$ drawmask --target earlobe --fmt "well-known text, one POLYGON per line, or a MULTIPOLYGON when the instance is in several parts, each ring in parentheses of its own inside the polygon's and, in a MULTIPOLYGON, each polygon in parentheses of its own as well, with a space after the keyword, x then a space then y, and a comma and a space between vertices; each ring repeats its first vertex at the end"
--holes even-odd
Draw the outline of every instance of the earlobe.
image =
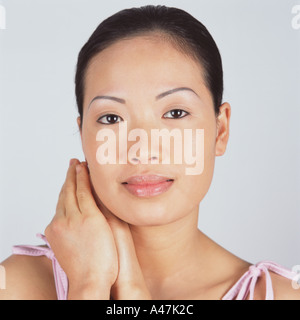
MULTIPOLYGON (((77 118, 78 129, 79 127, 81 138, 82 138, 81 122, 81 118, 79 115, 77 118)), ((87 167, 88 171, 89 173, 89 170, 88 163, 86 158, 85 156, 85 160, 87 167)))
POLYGON ((226 102, 227 103, 223 103, 220 107, 220 111, 219 115, 217 119, 217 129, 216 142, 215 155, 217 156, 221 156, 225 153, 229 137, 229 126, 231 113, 231 109, 230 104, 226 102))
POLYGON ((77 118, 77 124, 80 130, 81 121, 81 117, 79 115, 77 118))
POLYGON ((77 118, 77 123, 80 133, 82 139, 82 137, 81 122, 81 118, 79 115, 77 118))

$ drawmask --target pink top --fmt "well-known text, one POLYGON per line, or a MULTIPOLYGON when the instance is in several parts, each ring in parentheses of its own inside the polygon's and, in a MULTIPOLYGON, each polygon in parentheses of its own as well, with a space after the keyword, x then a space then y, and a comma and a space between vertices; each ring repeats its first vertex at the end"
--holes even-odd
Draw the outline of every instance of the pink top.
MULTIPOLYGON (((253 300, 255 287, 258 277, 264 272, 266 276, 266 300, 274 300, 274 295, 272 286, 272 282, 268 269, 280 275, 289 279, 295 279, 296 273, 272 261, 261 261, 254 265, 251 265, 248 270, 240 278, 228 292, 223 296, 222 300, 233 300, 234 298, 237 300, 245 300, 250 290, 249 300, 253 300)), ((68 280, 66 274, 60 266, 45 236, 41 234, 37 234, 38 237, 45 241, 48 247, 30 246, 26 245, 20 246, 13 246, 13 254, 36 256, 45 256, 52 260, 53 272, 58 300, 67 300, 68 288, 68 280)))

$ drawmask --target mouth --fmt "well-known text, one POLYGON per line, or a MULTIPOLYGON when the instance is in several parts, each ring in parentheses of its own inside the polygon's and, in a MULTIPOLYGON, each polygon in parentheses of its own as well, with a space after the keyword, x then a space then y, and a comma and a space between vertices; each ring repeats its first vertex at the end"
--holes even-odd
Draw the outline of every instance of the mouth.
POLYGON ((174 183, 174 179, 167 177, 155 175, 140 175, 131 177, 125 181, 121 184, 132 194, 138 197, 151 197, 159 195, 167 191, 174 183))

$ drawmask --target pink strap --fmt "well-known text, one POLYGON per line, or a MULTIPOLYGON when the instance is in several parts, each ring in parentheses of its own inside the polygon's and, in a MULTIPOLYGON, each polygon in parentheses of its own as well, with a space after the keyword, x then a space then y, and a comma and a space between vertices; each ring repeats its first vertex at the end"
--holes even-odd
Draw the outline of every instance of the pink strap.
POLYGON ((40 256, 44 255, 52 261, 53 272, 54 276, 57 295, 58 300, 67 300, 68 286, 68 280, 66 274, 60 266, 45 236, 41 234, 37 234, 36 236, 41 239, 46 243, 48 247, 42 247, 25 245, 19 246, 13 246, 12 250, 13 254, 23 255, 36 256, 40 256))
POLYGON ((278 274, 287 278, 292 279, 295 277, 296 273, 274 262, 270 261, 261 261, 256 264, 249 267, 249 269, 223 297, 222 300, 232 300, 235 296, 237 300, 245 300, 250 290, 249 300, 253 300, 254 296, 254 291, 257 280, 260 275, 264 272, 266 277, 266 293, 265 300, 273 300, 274 296, 271 278, 268 269, 278 274))

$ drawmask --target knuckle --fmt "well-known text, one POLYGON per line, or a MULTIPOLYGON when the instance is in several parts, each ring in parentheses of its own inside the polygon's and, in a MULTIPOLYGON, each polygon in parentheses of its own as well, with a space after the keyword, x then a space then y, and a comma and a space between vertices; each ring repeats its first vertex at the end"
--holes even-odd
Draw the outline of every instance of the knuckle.
POLYGON ((76 199, 75 199, 72 197, 66 197, 64 201, 64 205, 65 213, 66 216, 70 214, 72 214, 72 213, 77 211, 78 213, 78 210, 76 210, 76 199))
POLYGON ((77 190, 77 197, 79 201, 83 201, 86 200, 87 196, 87 192, 86 194, 85 190, 81 189, 79 190, 77 190))
POLYGON ((68 218, 66 223, 67 227, 68 230, 71 231, 75 231, 73 230, 77 229, 78 224, 76 220, 77 219, 68 218))
POLYGON ((73 188, 70 184, 66 184, 64 190, 64 191, 66 194, 69 193, 73 192, 73 188))
POLYGON ((47 231, 48 235, 52 235, 54 234, 56 235, 61 233, 63 229, 63 224, 61 220, 59 219, 54 219, 47 227, 45 231, 46 233, 47 231))
POLYGON ((88 230, 95 230, 99 229, 99 219, 95 219, 95 217, 93 216, 87 215, 89 216, 85 216, 82 220, 82 226, 88 230))

